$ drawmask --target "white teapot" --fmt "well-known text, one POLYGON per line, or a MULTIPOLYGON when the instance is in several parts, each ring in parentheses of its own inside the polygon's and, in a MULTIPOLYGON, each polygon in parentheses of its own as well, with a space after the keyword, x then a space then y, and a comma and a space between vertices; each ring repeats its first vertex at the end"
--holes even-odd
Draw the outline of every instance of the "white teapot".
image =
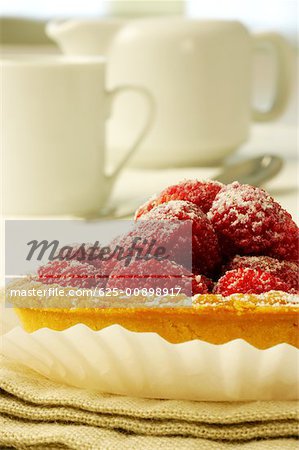
MULTIPOLYGON (((77 22, 76 26, 71 22, 48 26, 48 34, 55 39, 67 54, 88 54, 105 53, 108 57, 107 81, 110 88, 127 83, 145 86, 153 95, 156 102, 156 120, 151 130, 132 159, 131 164, 141 167, 162 167, 216 163, 234 151, 248 139, 251 120, 264 121, 273 120, 283 112, 289 96, 291 82, 290 77, 291 49, 283 37, 276 33, 265 33, 253 35, 240 23, 235 21, 193 20, 178 18, 135 19, 129 22, 119 21, 77 22), (261 48, 274 56, 277 67, 276 86, 273 100, 267 111, 259 111, 252 107, 252 87, 253 57, 255 50, 261 48)), ((114 118, 108 132, 109 144, 115 151, 122 152, 134 138, 132 129, 142 125, 147 108, 135 94, 125 94, 116 105, 114 118)))
POLYGON ((71 55, 107 55, 110 44, 117 33, 127 22, 125 19, 99 19, 97 20, 54 20, 49 22, 46 26, 46 34, 57 43, 64 54, 71 55))

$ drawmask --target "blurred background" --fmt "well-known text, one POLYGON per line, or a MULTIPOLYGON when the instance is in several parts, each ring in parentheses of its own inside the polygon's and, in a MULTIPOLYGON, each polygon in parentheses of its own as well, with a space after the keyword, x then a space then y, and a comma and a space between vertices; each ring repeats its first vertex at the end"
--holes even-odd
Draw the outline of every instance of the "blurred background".
MULTIPOLYGON (((298 2, 294 0, 263 0, 262 5, 260 0, 211 0, 207 1, 191 0, 86 0, 2 0, 0 6, 1 22, 0 26, 2 50, 13 51, 19 51, 20 45, 23 52, 40 51, 56 52, 57 48, 45 32, 45 25, 49 19, 83 18, 91 19, 108 17, 136 18, 154 16, 179 16, 197 19, 212 19, 239 20, 253 32, 257 32, 265 30, 274 30, 284 35, 292 46, 295 55, 297 55, 298 47, 298 2)), ((271 94, 273 78, 267 76, 272 68, 270 58, 260 58, 259 66, 255 68, 257 84, 254 94, 260 104, 267 103, 271 94)), ((294 92, 287 109, 279 121, 296 124, 297 100, 296 82, 294 85, 294 92)), ((294 75, 296 81, 297 60, 293 67, 294 75)))
POLYGON ((1 0, 1 14, 3 19, 2 28, 2 42, 9 44, 45 44, 50 42, 45 35, 43 23, 51 18, 84 17, 105 17, 114 16, 137 17, 149 15, 167 15, 171 14, 204 19, 211 18, 234 19, 240 20, 252 30, 256 31, 271 28, 283 33, 296 48, 298 44, 297 25, 298 1, 294 0, 263 0, 262 7, 260 0, 210 0, 206 2, 195 0, 152 0, 148 1, 138 0, 84 0, 46 0, 42 1, 34 0, 1 0))
MULTIPOLYGON (((290 67, 291 93, 284 111, 270 122, 252 124, 250 138, 246 143, 242 144, 236 153, 225 160, 225 164, 257 155, 269 153, 281 156, 285 163, 284 169, 265 186, 294 216, 298 206, 298 169, 297 160, 298 156, 297 137, 298 111, 298 79, 297 75, 298 59, 298 2, 294 0, 223 0, 200 1, 196 0, 155 0, 151 1, 135 0, 128 1, 104 0, 1 0, 1 53, 58 53, 62 50, 45 34, 45 24, 52 19, 81 19, 122 18, 127 20, 146 17, 169 16, 178 16, 193 19, 219 19, 240 21, 252 32, 273 31, 282 34, 291 46, 292 62, 290 67)), ((133 168, 126 169, 119 178, 112 196, 111 204, 127 203, 129 199, 136 198, 136 186, 141 186, 139 199, 142 199, 166 186, 183 178, 197 177, 201 178, 214 176, 220 167, 201 167, 201 164, 187 164, 186 167, 163 167, 163 171, 145 167, 137 169, 133 168)), ((257 54, 253 70, 252 102, 260 108, 266 108, 272 98, 275 82, 273 58, 269 57, 269 51, 257 54)))

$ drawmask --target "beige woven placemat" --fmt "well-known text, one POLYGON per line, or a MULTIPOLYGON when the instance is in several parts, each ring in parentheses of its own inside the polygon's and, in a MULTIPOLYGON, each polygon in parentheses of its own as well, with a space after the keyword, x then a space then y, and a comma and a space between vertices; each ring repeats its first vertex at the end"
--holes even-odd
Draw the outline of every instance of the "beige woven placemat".
POLYGON ((34 449, 61 448, 84 450, 103 449, 207 449, 211 450, 252 449, 298 449, 298 402, 267 402, 215 403, 143 399, 106 395, 57 384, 16 363, 3 359, 0 371, 0 386, 1 390, 0 405, 1 418, 0 431, 0 448, 34 449))

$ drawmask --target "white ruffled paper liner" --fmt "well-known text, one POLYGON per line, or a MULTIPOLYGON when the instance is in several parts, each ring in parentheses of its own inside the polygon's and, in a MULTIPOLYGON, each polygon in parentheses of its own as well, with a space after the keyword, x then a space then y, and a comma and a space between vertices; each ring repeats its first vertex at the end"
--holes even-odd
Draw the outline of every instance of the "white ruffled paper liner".
POLYGON ((29 334, 20 327, 16 327, 4 335, 2 348, 5 356, 16 360, 52 380, 73 386, 95 390, 105 393, 127 395, 137 397, 207 401, 291 400, 298 399, 298 374, 299 352, 296 348, 287 344, 280 344, 266 350, 257 349, 241 339, 235 340, 222 345, 216 345, 197 340, 179 344, 171 344, 155 333, 140 333, 128 331, 117 324, 96 332, 82 324, 78 324, 64 331, 59 332, 44 328, 29 334))

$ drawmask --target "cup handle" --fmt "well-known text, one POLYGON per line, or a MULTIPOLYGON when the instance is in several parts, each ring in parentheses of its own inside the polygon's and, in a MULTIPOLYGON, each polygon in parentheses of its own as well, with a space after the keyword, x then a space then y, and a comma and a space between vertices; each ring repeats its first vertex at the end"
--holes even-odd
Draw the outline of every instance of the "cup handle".
POLYGON ((291 74, 292 56, 292 51, 290 46, 284 37, 277 33, 271 32, 265 32, 254 35, 254 40, 256 49, 274 50, 274 56, 276 60, 277 70, 275 92, 273 100, 268 110, 263 111, 257 109, 253 109, 253 119, 256 121, 268 121, 276 119, 284 110, 289 99, 290 95, 292 80, 291 74))
POLYGON ((152 95, 145 87, 132 85, 127 84, 119 86, 114 89, 107 92, 108 96, 108 100, 109 106, 113 103, 118 94, 129 91, 137 92, 144 96, 148 104, 148 112, 146 121, 139 134, 130 148, 126 153, 125 157, 122 160, 113 171, 112 173, 106 176, 112 181, 114 181, 118 175, 138 148, 147 134, 151 127, 153 122, 155 110, 155 104, 154 99, 152 95))

